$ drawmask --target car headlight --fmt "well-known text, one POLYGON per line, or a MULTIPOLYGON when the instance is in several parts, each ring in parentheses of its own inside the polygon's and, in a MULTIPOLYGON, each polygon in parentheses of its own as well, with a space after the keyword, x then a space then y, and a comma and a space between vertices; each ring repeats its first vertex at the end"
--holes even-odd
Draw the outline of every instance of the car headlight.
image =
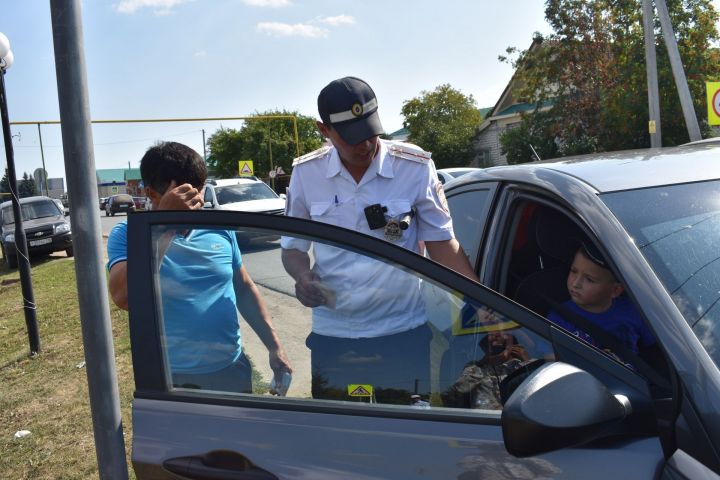
POLYGON ((57 234, 63 233, 70 232, 70 224, 66 223, 63 223, 55 225, 54 229, 54 233, 57 234))
POLYGON ((14 243, 14 234, 10 233, 11 234, 7 234, 4 239, 4 242, 10 242, 14 243))

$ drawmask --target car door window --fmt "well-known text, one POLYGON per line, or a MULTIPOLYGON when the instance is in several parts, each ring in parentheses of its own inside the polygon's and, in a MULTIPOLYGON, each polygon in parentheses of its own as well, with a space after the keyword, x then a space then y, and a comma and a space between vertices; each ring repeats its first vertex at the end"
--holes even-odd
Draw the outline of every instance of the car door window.
POLYGON ((375 405, 437 408, 501 410, 503 398, 510 393, 502 381, 514 371, 525 371, 553 358, 552 348, 543 337, 525 326, 524 315, 541 326, 537 319, 507 302, 498 309, 499 296, 483 289, 491 304, 391 261, 334 243, 284 232, 282 243, 299 249, 309 245, 313 261, 331 259, 338 271, 331 271, 316 267, 319 289, 325 297, 324 305, 313 308, 305 307, 296 297, 294 280, 283 270, 281 242, 275 239, 239 250, 236 236, 272 237, 261 229, 235 229, 217 225, 184 225, 177 227, 153 226, 152 262, 152 302, 156 304, 165 389, 170 392, 202 392, 266 396, 282 390, 282 381, 289 382, 286 396, 304 399, 351 402, 370 408, 375 405), (263 333, 252 328, 254 310, 240 303, 249 296, 232 288, 232 271, 243 265, 261 295, 293 371, 289 379, 273 371, 267 345, 261 340, 263 333), (234 308, 234 298, 238 301, 239 313, 234 308))
POLYGON ((494 183, 490 185, 474 186, 470 190, 466 190, 448 196, 448 205, 453 221, 453 227, 455 235, 472 265, 476 266, 485 224, 495 189, 494 183))

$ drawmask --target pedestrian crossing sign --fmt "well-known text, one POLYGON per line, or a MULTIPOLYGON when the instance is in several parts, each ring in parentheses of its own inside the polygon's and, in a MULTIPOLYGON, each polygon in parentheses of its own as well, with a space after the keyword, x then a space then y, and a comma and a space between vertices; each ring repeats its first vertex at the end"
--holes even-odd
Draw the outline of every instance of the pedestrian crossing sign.
POLYGON ((348 384, 348 395, 354 397, 372 397, 373 393, 373 389, 372 385, 366 384, 348 384))
POLYGON ((237 163, 239 163, 239 175, 242 176, 253 176, 254 174, 253 165, 253 161, 249 160, 241 160, 237 163))

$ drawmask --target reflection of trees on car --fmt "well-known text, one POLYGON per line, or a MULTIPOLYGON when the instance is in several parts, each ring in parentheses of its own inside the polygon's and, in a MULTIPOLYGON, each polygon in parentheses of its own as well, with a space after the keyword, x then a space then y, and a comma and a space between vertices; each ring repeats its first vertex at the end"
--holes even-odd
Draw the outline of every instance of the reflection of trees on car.
POLYGON ((277 198, 277 196, 265 183, 253 183, 251 184, 243 184, 221 187, 216 187, 216 193, 219 205, 230 203, 273 198, 277 198))

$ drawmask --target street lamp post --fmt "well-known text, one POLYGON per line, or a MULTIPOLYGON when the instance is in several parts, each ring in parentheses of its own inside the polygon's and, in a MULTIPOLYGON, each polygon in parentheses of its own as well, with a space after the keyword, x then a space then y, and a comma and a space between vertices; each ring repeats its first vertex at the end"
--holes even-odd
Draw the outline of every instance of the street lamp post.
MULTIPOLYGON (((8 39, 4 34, 0 33, 0 110, 8 171, 8 176, 15 226, 14 241, 16 249, 16 256, 20 275, 25 317, 29 340, 31 354, 37 354, 40 350, 39 330, 36 315, 28 252, 17 189, 17 180, 14 161, 14 154, 11 135, 4 78, 6 70, 12 65, 14 58, 8 39)), ((4 255, 9 255, 6 247, 4 255)))

